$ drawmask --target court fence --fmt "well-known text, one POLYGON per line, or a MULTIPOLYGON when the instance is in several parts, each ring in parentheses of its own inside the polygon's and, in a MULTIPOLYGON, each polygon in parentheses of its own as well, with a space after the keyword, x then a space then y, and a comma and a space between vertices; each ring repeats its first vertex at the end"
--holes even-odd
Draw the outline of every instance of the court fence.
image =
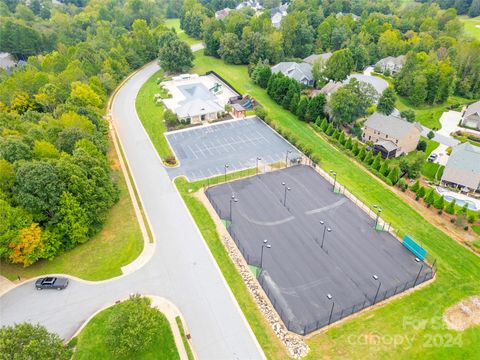
POLYGON ((321 168, 310 158, 303 156, 286 162, 270 164, 262 169, 257 166, 255 170, 236 177, 228 176, 212 178, 204 187, 206 196, 217 214, 224 223, 229 234, 248 265, 261 268, 257 274, 257 280, 262 287, 269 300, 289 331, 302 335, 306 335, 374 305, 389 298, 413 288, 433 278, 437 268, 435 259, 430 259, 431 262, 421 261, 422 265, 415 279, 384 289, 380 285, 374 293, 366 295, 363 300, 352 306, 344 307, 332 301, 332 306, 327 312, 319 313, 318 316, 313 316, 314 320, 308 322, 300 320, 292 314, 284 300, 273 288, 272 282, 268 281, 268 272, 263 270, 261 266, 261 261, 258 257, 252 256, 245 249, 236 233, 231 221, 231 213, 222 210, 206 190, 210 187, 238 178, 252 176, 279 170, 286 167, 298 165, 309 165, 323 177, 332 184, 332 190, 347 197, 356 205, 370 216, 375 222, 375 228, 380 231, 388 231, 398 240, 393 228, 379 216, 379 212, 370 208, 358 199, 332 176, 321 168))

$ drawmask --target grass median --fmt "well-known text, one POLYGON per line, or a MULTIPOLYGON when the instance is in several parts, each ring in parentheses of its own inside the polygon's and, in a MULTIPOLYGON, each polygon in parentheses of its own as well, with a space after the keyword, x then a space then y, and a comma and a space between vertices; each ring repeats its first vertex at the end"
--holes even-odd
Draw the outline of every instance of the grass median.
MULTIPOLYGON (((427 221, 393 192, 357 165, 346 155, 330 144, 320 135, 314 133, 308 124, 300 121, 295 116, 278 105, 267 95, 266 91, 253 84, 248 75, 246 66, 225 64, 222 60, 204 56, 202 52, 196 52, 194 72, 201 73, 210 70, 216 71, 241 92, 250 94, 263 105, 271 117, 281 127, 288 129, 300 138, 300 142, 311 147, 321 160, 320 165, 326 170, 335 169, 338 180, 367 205, 379 204, 383 209, 382 217, 396 228, 400 237, 407 233, 423 244, 431 256, 437 260, 438 272, 434 283, 409 295, 404 296, 376 309, 371 310, 325 332, 310 337, 307 341, 312 350, 308 358, 315 359, 320 357, 335 358, 417 358, 421 357, 440 358, 466 358, 480 352, 480 327, 474 327, 460 334, 445 327, 441 319, 446 308, 466 297, 480 293, 480 259, 427 221), (386 341, 400 336, 404 342, 396 346, 386 341), (379 337, 380 341, 372 344, 368 341, 379 337), (431 343, 432 338, 439 339, 435 344, 431 343), (461 341, 452 344, 459 336, 461 341)), ((182 192, 187 204, 207 240, 217 247, 221 245, 212 220, 199 202, 182 192)), ((241 290, 244 286, 239 275, 232 274, 227 259, 217 259, 237 299, 244 297, 241 290)), ((246 309, 241 306, 257 337, 273 336, 270 329, 261 329, 265 324, 258 319, 255 311, 246 309)), ((287 354, 272 353, 265 344, 269 345, 276 340, 271 337, 269 341, 258 339, 269 358, 280 358, 287 354)), ((176 182, 181 187, 192 186, 176 182)))

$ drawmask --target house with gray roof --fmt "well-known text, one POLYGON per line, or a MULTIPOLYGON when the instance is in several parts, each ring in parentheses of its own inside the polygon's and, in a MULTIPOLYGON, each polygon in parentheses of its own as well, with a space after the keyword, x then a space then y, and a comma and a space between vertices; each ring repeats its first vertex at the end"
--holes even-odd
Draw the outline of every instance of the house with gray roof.
POLYGON ((239 3, 236 7, 237 10, 239 10, 243 8, 251 8, 256 11, 260 10, 264 9, 263 8, 259 2, 254 0, 247 0, 249 1, 244 1, 239 3))
POLYGON ((375 65, 375 69, 376 69, 380 70, 383 74, 387 69, 393 74, 398 72, 401 70, 406 59, 405 55, 401 55, 397 57, 395 57, 389 56, 378 61, 375 65))
POLYGON ((286 62, 282 62, 272 67, 272 73, 277 73, 281 72, 286 76, 291 78, 306 86, 314 86, 314 79, 312 73, 312 65, 306 63, 286 62))
POLYGON ((380 152, 384 158, 396 157, 409 152, 415 150, 419 142, 422 131, 421 125, 417 123, 410 123, 402 118, 390 115, 389 116, 375 112, 365 122, 362 136, 362 140, 366 143, 373 143, 373 149, 375 153, 380 152))
POLYGON ((277 29, 279 29, 282 21, 285 16, 287 16, 287 12, 289 4, 285 3, 276 8, 272 8, 270 12, 270 16, 272 24, 272 26, 276 28, 277 29))
POLYGON ((474 103, 469 105, 465 110, 462 115, 462 118, 461 123, 463 126, 480 130, 480 101, 478 101, 474 103))
POLYGON ((10 73, 10 71, 16 67, 17 63, 17 62, 14 57, 14 56, 9 53, 3 52, 4 53, 0 53, 0 67, 8 73, 10 73))
POLYGON ((307 63, 308 63, 313 66, 315 62, 320 60, 321 61, 322 61, 324 65, 328 59, 332 56, 332 53, 330 52, 326 52, 328 53, 318 54, 313 54, 302 60, 307 63))
POLYGON ((466 188, 471 191, 480 191, 480 148, 467 142, 459 145, 454 148, 446 164, 442 177, 442 181, 445 185, 452 186, 464 189, 466 188))
POLYGON ((231 9, 229 8, 225 8, 221 10, 215 12, 215 18, 218 20, 222 20, 230 13, 231 9))

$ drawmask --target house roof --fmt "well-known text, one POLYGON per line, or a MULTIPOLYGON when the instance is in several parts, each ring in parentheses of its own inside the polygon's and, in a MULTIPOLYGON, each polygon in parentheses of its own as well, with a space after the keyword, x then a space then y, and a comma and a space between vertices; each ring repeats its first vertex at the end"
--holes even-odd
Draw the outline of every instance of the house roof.
POLYGON ((374 145, 383 147, 387 152, 391 152, 397 150, 398 148, 398 146, 391 141, 387 140, 378 140, 374 145))
POLYGON ((319 91, 322 93, 327 95, 331 94, 337 90, 343 85, 341 82, 336 82, 331 80, 319 91))
POLYGON ((210 113, 217 113, 225 110, 220 105, 213 100, 193 99, 190 100, 181 102, 175 110, 176 115, 181 118, 202 115, 210 113))
POLYGON ((422 131, 420 124, 416 123, 411 123, 398 117, 394 116, 389 116, 385 115, 375 112, 369 117, 365 123, 365 127, 371 128, 381 133, 386 134, 395 139, 400 139, 404 137, 412 128, 416 128, 420 134, 422 131))
POLYGON ((467 142, 459 145, 454 148, 446 164, 444 173, 442 177, 442 180, 465 186, 472 189, 477 189, 480 184, 480 148, 470 144, 467 142))
POLYGON ((4 53, 0 53, 0 68, 7 70, 10 68, 15 67, 16 63, 14 56, 9 53, 3 52, 4 53))
POLYGON ((332 55, 331 51, 327 53, 319 54, 313 54, 305 58, 303 61, 312 65, 318 60, 321 59, 323 59, 323 61, 327 61, 332 55))
POLYGON ((467 108, 465 112, 463 118, 476 114, 480 116, 480 101, 477 101, 477 102, 470 104, 467 108))
POLYGON ((389 56, 378 61, 376 65, 393 64, 397 66, 402 66, 405 61, 406 58, 405 55, 401 55, 397 57, 395 57, 389 56))
POLYGON ((215 13, 215 17, 220 20, 224 19, 229 13, 232 10, 229 8, 225 8, 221 10, 220 10, 215 13))
POLYGON ((371 75, 357 74, 351 74, 353 75, 349 75, 343 82, 343 85, 347 84, 350 80, 352 78, 356 78, 358 81, 370 84, 372 85, 378 94, 378 97, 388 86, 388 82, 381 78, 376 76, 371 75))
POLYGON ((305 79, 308 81, 313 81, 312 68, 311 64, 306 63, 286 62, 282 62, 272 67, 272 73, 276 73, 281 72, 285 75, 296 80, 300 82, 305 79))

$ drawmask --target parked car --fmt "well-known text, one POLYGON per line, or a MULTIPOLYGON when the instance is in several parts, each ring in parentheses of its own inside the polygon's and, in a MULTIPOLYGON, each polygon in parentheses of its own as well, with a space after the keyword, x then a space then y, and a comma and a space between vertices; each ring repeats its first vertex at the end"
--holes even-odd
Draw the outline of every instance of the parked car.
POLYGON ((428 160, 429 162, 433 162, 437 159, 438 155, 439 154, 434 154, 436 153, 432 154, 428 157, 427 161, 428 160))
POLYGON ((68 285, 69 281, 67 278, 55 277, 46 277, 44 278, 40 278, 36 281, 35 286, 37 290, 48 289, 52 289, 61 290, 65 289, 68 285))

